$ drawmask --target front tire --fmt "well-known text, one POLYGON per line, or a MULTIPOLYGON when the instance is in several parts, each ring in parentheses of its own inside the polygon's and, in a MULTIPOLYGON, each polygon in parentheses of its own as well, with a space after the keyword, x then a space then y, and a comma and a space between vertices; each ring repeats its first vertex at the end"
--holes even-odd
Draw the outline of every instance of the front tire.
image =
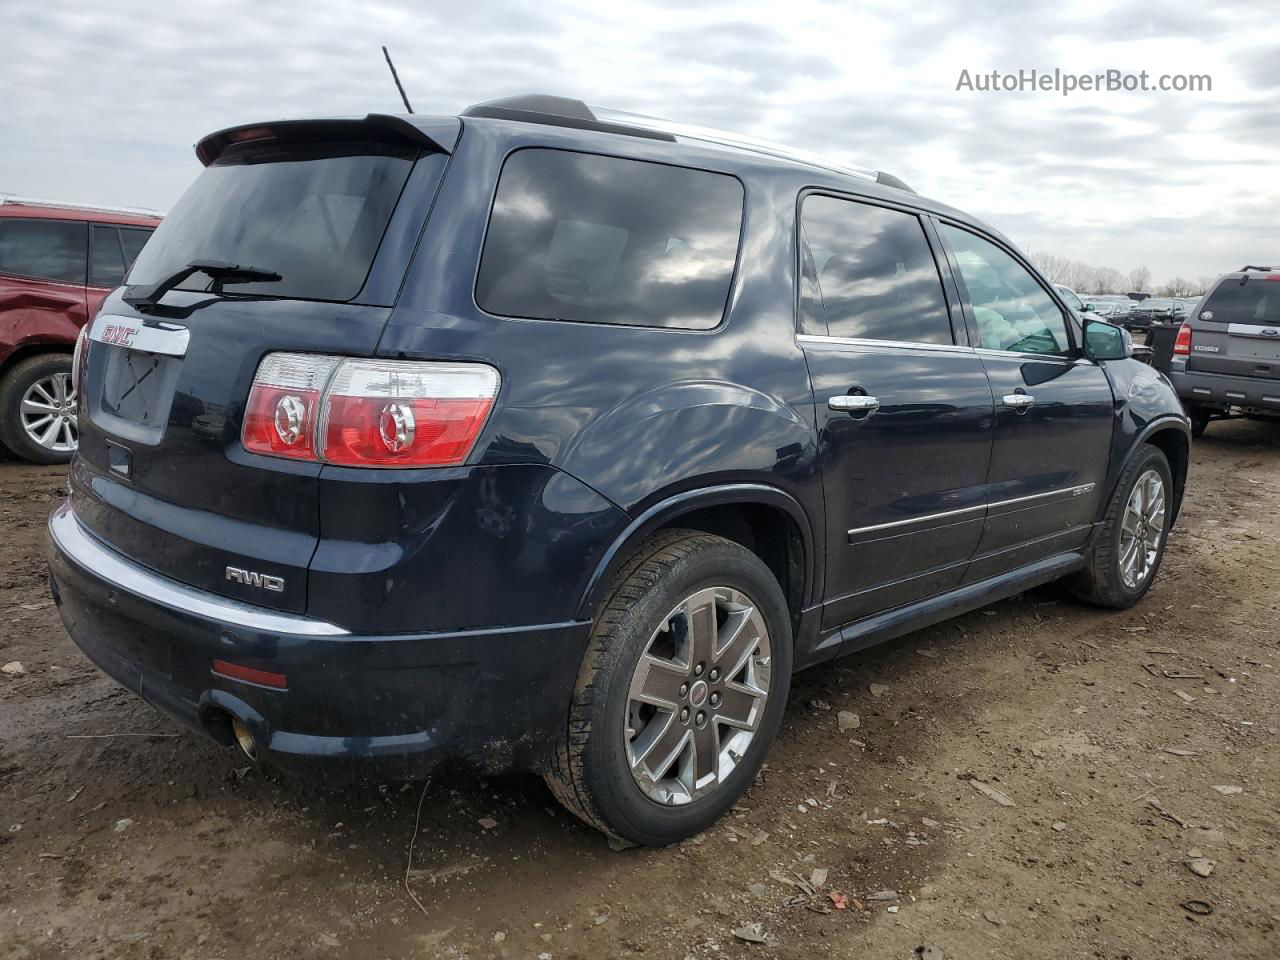
POLYGON ((559 800, 585 822, 623 843, 660 847, 689 837, 713 825, 750 786, 781 722, 791 677, 792 641, 789 611, 780 586, 768 567, 749 550, 718 536, 676 529, 649 540, 617 574, 610 594, 596 622, 572 703, 564 738, 556 747, 545 780, 559 800))
POLYGON ((78 430, 76 396, 71 383, 71 359, 68 354, 46 353, 24 359, 12 367, 0 381, 0 440, 15 454, 29 461, 41 464, 68 463, 78 444, 78 430))
POLYGON ((1065 586, 1078 597, 1096 605, 1125 610, 1137 603, 1151 587, 1163 557, 1172 520, 1173 484, 1168 461, 1162 450, 1145 444, 1124 470, 1107 509, 1103 525, 1089 553, 1086 568, 1064 580, 1065 586))

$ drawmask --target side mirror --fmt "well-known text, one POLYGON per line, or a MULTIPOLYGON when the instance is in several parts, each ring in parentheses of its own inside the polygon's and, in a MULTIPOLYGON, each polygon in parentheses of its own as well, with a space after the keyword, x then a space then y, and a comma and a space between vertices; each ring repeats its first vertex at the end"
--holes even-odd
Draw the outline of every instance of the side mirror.
POLYGON ((1090 303, 1083 303, 1081 308, 1082 312, 1095 312, 1095 305, 1090 303))
POLYGON ((1100 361, 1124 359, 1131 356, 1133 349, 1130 335, 1122 328, 1097 318, 1085 319, 1083 328, 1085 356, 1094 361, 1100 361))

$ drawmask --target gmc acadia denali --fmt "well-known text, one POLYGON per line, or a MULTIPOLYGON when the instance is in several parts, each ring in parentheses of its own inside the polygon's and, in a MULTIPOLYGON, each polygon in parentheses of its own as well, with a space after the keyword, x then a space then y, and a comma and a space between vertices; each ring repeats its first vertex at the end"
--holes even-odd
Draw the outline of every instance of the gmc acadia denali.
POLYGON ((590 107, 576 100, 531 95, 474 106, 457 117, 392 116, 252 124, 214 133, 196 146, 205 169, 145 247, 124 287, 109 296, 77 347, 80 440, 67 499, 50 518, 52 587, 69 635, 100 668, 164 711, 266 762, 312 770, 334 764, 411 779, 447 756, 486 770, 535 770, 576 814, 619 841, 656 846, 709 826, 749 787, 778 728, 793 672, 1053 580, 1100 606, 1129 607, 1151 587, 1184 490, 1190 429, 1167 379, 1133 357, 1124 330, 1074 313, 1020 252, 997 232, 881 173, 840 166, 758 141, 590 107))

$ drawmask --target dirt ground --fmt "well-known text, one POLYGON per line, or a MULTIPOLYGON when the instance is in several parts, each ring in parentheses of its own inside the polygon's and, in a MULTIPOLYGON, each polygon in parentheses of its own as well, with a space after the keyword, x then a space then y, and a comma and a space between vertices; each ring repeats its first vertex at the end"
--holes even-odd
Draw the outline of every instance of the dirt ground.
POLYGON ((759 781, 729 819, 698 839, 664 850, 616 851, 560 809, 538 779, 439 775, 425 793, 409 882, 422 909, 404 889, 406 864, 421 789, 396 786, 333 792, 246 768, 238 755, 188 733, 98 673, 67 640, 46 594, 43 521, 64 487, 62 471, 0 461, 0 662, 21 661, 26 673, 0 676, 0 958, 399 958, 403 957, 698 958, 1272 958, 1280 957, 1280 593, 1280 429, 1242 422, 1214 425, 1194 449, 1188 500, 1156 588, 1137 609, 1117 614, 1085 608, 1048 587, 797 677, 782 734, 759 781), (731 932, 755 923, 766 944, 745 943, 731 932), (859 727, 840 733, 839 711, 857 713, 859 727), (832 892, 848 896, 847 909, 833 910, 832 892))

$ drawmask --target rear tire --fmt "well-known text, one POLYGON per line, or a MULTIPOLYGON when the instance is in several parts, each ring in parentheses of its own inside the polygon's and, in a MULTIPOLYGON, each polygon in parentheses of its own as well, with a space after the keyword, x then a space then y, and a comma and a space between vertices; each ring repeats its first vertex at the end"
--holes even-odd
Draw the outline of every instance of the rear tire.
POLYGON ((0 381, 0 440, 15 454, 31 462, 42 464, 69 463, 78 443, 78 426, 76 418, 75 394, 70 385, 71 355, 59 353, 47 353, 26 358, 13 366, 0 381))
POLYGON ((1161 450, 1148 444, 1138 451, 1122 474, 1107 509, 1102 527, 1088 555, 1086 567, 1063 581, 1065 587, 1076 596, 1095 605, 1124 610, 1137 603, 1151 587, 1163 557, 1171 524, 1174 488, 1167 458, 1161 450), (1154 505, 1158 488, 1159 507, 1154 505))
POLYGON ((596 622, 570 709, 565 735, 554 751, 545 779, 553 793, 573 813, 614 840, 629 844, 661 847, 696 834, 717 821, 750 786, 782 720, 791 676, 792 640, 788 608, 780 586, 768 567, 750 551, 720 536, 675 529, 652 538, 620 570, 596 622))

